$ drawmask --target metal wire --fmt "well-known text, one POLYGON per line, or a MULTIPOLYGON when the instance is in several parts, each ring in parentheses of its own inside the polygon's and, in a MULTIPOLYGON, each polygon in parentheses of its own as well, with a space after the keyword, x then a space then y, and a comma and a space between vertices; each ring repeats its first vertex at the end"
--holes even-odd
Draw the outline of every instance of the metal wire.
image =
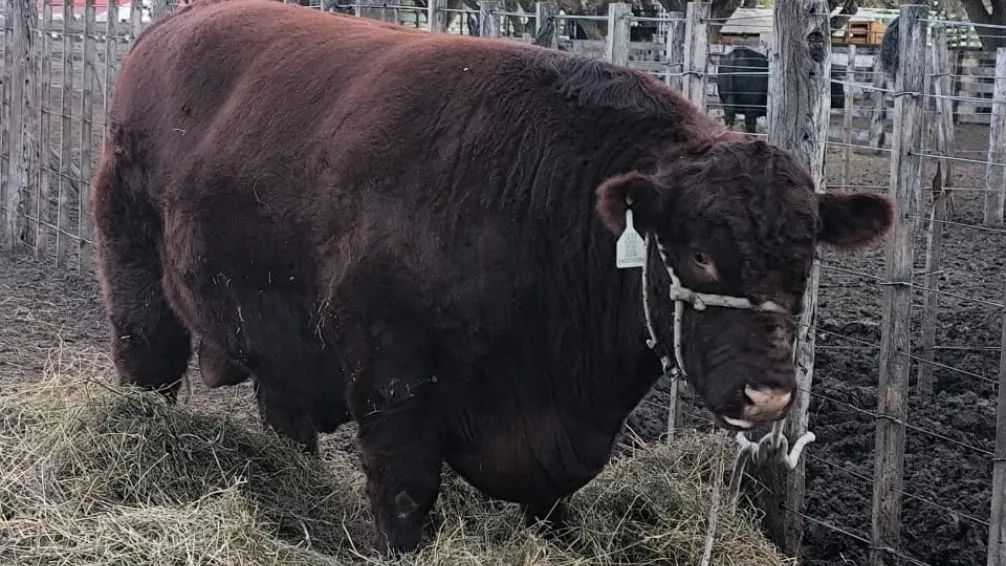
POLYGON ((888 415, 882 415, 876 412, 858 407, 850 403, 839 400, 815 390, 800 390, 816 397, 841 405, 877 420, 883 419, 889 420, 905 427, 910 430, 956 445, 982 455, 992 457, 995 453, 983 449, 949 437, 943 434, 916 426, 904 420, 888 415))
MULTIPOLYGON (((966 518, 970 521, 988 528, 990 523, 962 511, 956 510, 940 504, 927 498, 900 490, 895 489, 894 492, 905 497, 924 503, 936 509, 966 518)), ((841 470, 858 479, 868 482, 872 484, 875 479, 860 473, 846 467, 811 453, 806 454, 808 459, 823 463, 831 467, 841 470)))

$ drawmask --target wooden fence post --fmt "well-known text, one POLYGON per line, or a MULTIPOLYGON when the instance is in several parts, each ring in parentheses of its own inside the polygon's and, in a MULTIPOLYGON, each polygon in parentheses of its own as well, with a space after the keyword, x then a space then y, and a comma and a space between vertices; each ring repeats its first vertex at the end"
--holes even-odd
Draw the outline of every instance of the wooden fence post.
POLYGON ((999 225, 1004 223, 1004 205, 1006 205, 1006 48, 999 48, 996 55, 995 78, 990 123, 988 162, 986 169, 986 186, 983 223, 999 225))
MULTIPOLYGON (((685 13, 680 12, 668 12, 669 20, 665 43, 666 74, 664 78, 665 84, 680 93, 688 95, 684 89, 687 82, 687 77, 684 73, 686 68, 685 49, 687 39, 685 13)), ((669 385, 669 392, 666 437, 668 441, 673 439, 676 431, 684 422, 684 400, 681 393, 688 385, 681 379, 671 379, 669 385)))
POLYGON ((25 200, 29 196, 31 167, 31 145, 37 131, 31 124, 34 120, 31 110, 37 103, 31 98, 37 78, 33 45, 38 18, 36 2, 32 0, 10 0, 8 13, 11 17, 7 24, 13 27, 10 43, 6 47, 11 50, 9 61, 14 65, 7 75, 11 81, 8 126, 8 159, 6 193, 3 197, 4 212, 3 225, 0 235, 8 248, 12 249, 18 246, 24 236, 25 224, 24 214, 25 200))
MULTIPOLYGON (((986 566, 1006 566, 1006 313, 1004 313, 1001 343, 1002 349, 999 368, 995 450, 994 455, 991 508, 990 515, 986 566)), ((997 51, 1002 52, 1003 47, 997 51)))
POLYGON ((630 34, 632 19, 632 4, 618 2, 609 4, 608 17, 608 33, 606 39, 606 57, 609 62, 621 66, 628 66, 629 62, 630 34))
POLYGON ((15 70, 14 59, 12 54, 13 38, 13 2, 6 1, 0 8, 5 19, 5 23, 0 30, 0 50, 3 56, 3 73, 0 77, 0 246, 6 245, 6 231, 4 226, 6 215, 7 188, 10 184, 7 175, 11 157, 9 143, 10 139, 9 128, 11 112, 10 95, 15 70))
MULTIPOLYGON (((872 515, 872 537, 871 562, 873 566, 894 565, 894 560, 889 551, 899 548, 901 507, 907 410, 908 384, 911 363, 910 334, 914 240, 921 199, 921 148, 924 125, 921 120, 925 101, 917 94, 895 96, 895 108, 890 176, 891 195, 897 200, 897 213, 887 248, 880 358, 872 515)), ((919 5, 901 5, 899 19, 899 63, 895 91, 900 93, 921 93, 925 68, 927 7, 919 5)))
MULTIPOLYGON (((824 165, 830 114, 830 83, 831 55, 829 11, 827 0, 776 0, 774 11, 774 32, 769 58, 768 137, 768 142, 790 152, 810 173, 818 193, 824 191, 824 165), (794 107, 805 108, 805 112, 785 111, 794 107)), ((758 492, 759 505, 765 513, 763 526, 767 536, 789 556, 799 556, 803 534, 802 514, 805 506, 805 464, 802 458, 793 470, 774 462, 750 471, 766 487, 758 492)), ((803 299, 803 310, 794 345, 797 390, 783 433, 793 442, 808 431, 808 411, 814 364, 814 334, 820 265, 815 259, 803 299)))
POLYGON ((164 15, 173 12, 176 6, 176 0, 151 0, 151 21, 155 20, 164 15))
POLYGON ((706 111, 706 93, 708 58, 708 43, 707 26, 711 11, 711 4, 707 2, 690 1, 687 6, 686 13, 685 74, 684 81, 686 98, 702 111, 706 111))
POLYGON ((879 56, 875 55, 874 59, 872 89, 873 109, 870 116, 870 138, 869 145, 875 148, 874 153, 878 155, 882 153, 882 149, 885 144, 886 132, 885 133, 887 112, 886 105, 886 99, 888 83, 886 76, 879 63, 879 56))
POLYGON ((685 55, 685 43, 686 39, 684 14, 680 12, 669 12, 669 19, 665 47, 666 71, 665 84, 678 92, 682 92, 685 55))
MULTIPOLYGON (((57 203, 56 260, 57 266, 69 260, 69 239, 64 233, 68 233, 71 221, 69 199, 70 190, 74 185, 71 159, 72 151, 72 109, 74 54, 72 26, 74 22, 74 0, 63 0, 62 53, 63 57, 60 102, 60 150, 58 156, 58 164, 59 172, 57 184, 58 199, 57 203)), ((130 10, 135 14, 143 10, 130 10)))
POLYGON ((500 37, 501 31, 500 13, 503 3, 499 0, 482 0, 480 4, 480 36, 485 37, 500 37))
POLYGON ((142 9, 133 9, 131 4, 129 20, 129 44, 131 45, 135 40, 138 35, 142 32, 146 25, 142 21, 142 9))
POLYGON ((847 84, 844 87, 843 132, 843 164, 840 185, 842 191, 849 191, 852 145, 854 102, 854 89, 852 85, 856 80, 855 76, 857 49, 855 44, 848 45, 846 70, 844 79, 847 84))
MULTIPOLYGON (((428 31, 431 33, 445 33, 447 25, 447 13, 442 10, 440 6, 441 0, 427 0, 427 9, 428 31)), ((357 0, 363 2, 373 0, 357 0)))
MULTIPOLYGON (((91 250, 87 242, 91 235, 90 222, 91 218, 89 194, 87 188, 90 183, 93 118, 93 104, 95 81, 94 75, 96 70, 93 65, 85 63, 82 67, 81 82, 81 113, 80 156, 79 169, 80 173, 78 197, 78 261, 77 268, 82 271, 90 266, 91 250)), ((95 0, 85 0, 84 25, 82 61, 87 62, 95 60, 96 42, 96 11, 95 0)))
MULTIPOLYGON (((50 179, 50 158, 51 96, 51 41, 49 33, 39 33, 39 56, 38 76, 39 94, 37 98, 38 104, 38 116, 39 172, 35 206, 35 233, 34 252, 36 258, 41 257, 48 247, 46 235, 50 230, 43 225, 52 221, 49 203, 52 199, 50 179)), ((52 9, 51 0, 43 0, 41 23, 41 29, 46 30, 52 25, 52 9)), ((115 4, 113 0, 109 9, 115 4)))
MULTIPOLYGON (((951 161, 941 158, 936 177, 933 182, 933 200, 926 240, 925 288, 923 292, 923 312, 921 326, 921 359, 917 369, 917 388, 920 393, 931 393, 933 388, 936 335, 938 312, 940 276, 942 269, 942 243, 950 196, 949 191, 950 183, 951 161)), ((935 121, 937 142, 936 154, 946 157, 952 153, 954 134, 952 100, 945 97, 950 95, 953 84, 952 64, 949 53, 947 28, 944 24, 933 27, 932 55, 933 71, 932 86, 936 110, 935 121)))
POLYGON ((553 23, 552 32, 549 38, 548 48, 557 49, 558 45, 558 38, 557 19, 560 9, 558 2, 549 0, 535 3, 535 35, 537 36, 542 27, 551 18, 553 23))

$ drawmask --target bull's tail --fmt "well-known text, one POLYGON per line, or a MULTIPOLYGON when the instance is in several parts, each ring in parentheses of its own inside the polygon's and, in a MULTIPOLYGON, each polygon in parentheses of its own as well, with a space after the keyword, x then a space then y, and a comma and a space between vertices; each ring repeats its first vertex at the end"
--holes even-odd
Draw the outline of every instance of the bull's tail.
POLYGON ((150 195, 157 192, 140 185, 152 177, 143 173, 113 130, 107 139, 91 185, 91 205, 96 246, 96 263, 102 294, 111 326, 111 351, 121 384, 133 384, 161 391, 173 400, 180 386, 191 352, 190 335, 170 307, 162 286, 162 261, 163 224, 150 195))

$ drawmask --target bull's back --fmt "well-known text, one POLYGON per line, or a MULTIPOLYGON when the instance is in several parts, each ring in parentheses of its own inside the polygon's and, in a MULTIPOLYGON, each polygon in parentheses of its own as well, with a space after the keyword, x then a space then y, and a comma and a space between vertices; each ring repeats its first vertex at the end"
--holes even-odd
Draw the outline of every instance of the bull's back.
MULTIPOLYGON (((538 142, 543 130, 527 128, 528 122, 561 112, 555 123, 565 124, 570 105, 553 103, 560 96, 541 79, 548 66, 537 66, 531 53, 546 52, 506 42, 434 35, 361 19, 331 15, 267 0, 225 0, 188 6, 152 27, 138 39, 119 72, 111 117, 118 142, 139 161, 142 178, 155 180, 150 196, 163 207, 166 260, 175 272, 209 276, 234 270, 271 284, 282 271, 285 281, 337 281, 351 265, 346 258, 375 257, 384 249, 407 264, 396 269, 436 272, 451 259, 453 250, 515 240, 529 219, 516 220, 504 207, 519 207, 536 174, 535 167, 511 167, 529 158, 520 151, 529 139, 538 142), (438 217, 445 201, 479 222, 460 223, 438 217), (526 112, 528 100, 534 100, 536 113, 526 112), (511 95, 501 94, 498 84, 506 85, 511 95)), ((471 270, 513 271, 514 253, 501 243, 465 265, 471 270)), ((302 287, 293 291, 308 296, 322 290, 302 287)), ((486 290, 473 284, 472 295, 486 297, 486 290)), ((196 290, 200 281, 185 283, 196 290)))
MULTIPOLYGON (((291 139, 309 139, 327 112, 368 73, 385 52, 423 38, 419 33, 366 20, 320 13, 267 0, 223 0, 195 3, 157 23, 141 35, 125 59, 117 79, 109 120, 126 133, 121 140, 146 144, 134 153, 152 155, 155 162, 147 165, 170 177, 181 162, 216 151, 262 153, 266 148, 289 149, 291 139)), ((245 155, 251 161, 258 155, 245 155)))

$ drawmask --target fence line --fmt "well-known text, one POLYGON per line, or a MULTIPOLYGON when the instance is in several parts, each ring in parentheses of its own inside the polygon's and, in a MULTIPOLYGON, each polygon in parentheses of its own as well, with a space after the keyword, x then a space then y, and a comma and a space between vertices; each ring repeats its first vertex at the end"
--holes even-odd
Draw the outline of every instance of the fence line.
MULTIPOLYGON (((873 479, 883 503, 871 512, 885 527, 867 536, 848 525, 863 524, 863 518, 845 521, 815 517, 816 510, 782 505, 787 512, 867 546, 877 564, 896 557, 918 564, 927 564, 897 545, 902 520, 887 510, 904 498, 963 516, 987 531, 988 564, 1006 566, 1002 545, 1006 520, 1001 494, 1006 488, 1006 361, 991 370, 972 360, 940 357, 947 352, 1006 352, 1006 331, 999 346, 949 345, 939 323, 959 314, 983 311, 1002 316, 1006 297, 984 298, 944 289, 954 283, 945 274, 955 264, 944 233, 969 231, 987 238, 1006 237, 1006 230, 954 208, 994 195, 993 220, 1000 218, 998 201, 1006 190, 1004 153, 995 142, 983 149, 958 147, 958 137, 967 128, 992 128, 1002 133, 1000 109, 1006 107, 1002 86, 1006 70, 986 71, 987 55, 950 47, 948 28, 972 24, 915 16, 920 30, 931 24, 933 38, 928 55, 915 39, 916 53, 901 53, 902 64, 915 58, 919 80, 905 82, 907 70, 902 69, 902 87, 889 86, 870 47, 835 48, 833 63, 845 55, 845 67, 836 65, 830 80, 844 89, 842 107, 830 111, 841 120, 829 135, 828 148, 840 154, 841 180, 827 190, 881 190, 890 186, 875 179, 863 181, 851 159, 861 154, 893 156, 889 178, 904 201, 899 203, 899 224, 912 226, 924 242, 910 232, 890 240, 900 249, 902 262, 884 261, 892 271, 885 276, 821 261, 823 288, 847 288, 842 278, 857 278, 892 298, 887 319, 900 319, 898 330, 874 322, 879 341, 839 333, 824 319, 800 327, 820 339, 814 348, 823 353, 843 348, 824 341, 847 341, 864 350, 883 354, 884 376, 899 375, 889 386, 868 390, 880 403, 876 411, 844 400, 818 384, 804 390, 815 403, 846 408, 876 423, 878 430, 893 431, 893 450, 879 443, 881 460, 904 463, 912 438, 922 437, 985 459, 994 469, 988 499, 989 521, 970 505, 966 514, 890 478, 888 467, 878 462, 873 479), (940 380, 962 379, 983 389, 983 398, 998 408, 995 437, 972 438, 964 433, 916 419, 913 409, 937 403, 940 380), (983 167, 992 174, 968 186, 954 187, 955 169, 983 167), (926 264, 917 283, 918 270, 910 260, 916 246, 926 245, 926 264), (931 190, 924 191, 915 177, 931 178, 924 166, 939 164, 931 190), (925 125, 891 128, 886 119, 889 111, 898 125, 910 122, 906 107, 925 125), (913 397, 908 389, 910 364, 918 368, 918 387, 913 397), (885 389, 901 397, 893 407, 885 401, 885 389), (908 174, 902 174, 896 164, 913 160, 908 174), (918 322, 910 315, 914 306, 923 312, 918 322), (896 141, 884 142, 889 128, 896 141), (913 336, 921 336, 916 347, 909 344, 913 336), (897 95, 908 90, 919 97, 897 95)), ((128 22, 120 21, 115 0, 102 21, 90 0, 77 18, 71 0, 44 0, 40 14, 32 13, 34 2, 11 0, 5 3, 0 104, 0 237, 6 246, 27 246, 40 256, 53 255, 59 264, 87 270, 91 245, 86 195, 90 172, 105 128, 104 117, 118 63, 130 43, 151 19, 143 9, 130 10, 128 22)), ((708 4, 689 3, 688 12, 664 17, 630 17, 624 5, 612 4, 608 16, 561 15, 552 4, 540 3, 534 13, 502 11, 500 2, 483 2, 480 10, 439 8, 432 0, 428 7, 389 4, 386 11, 411 12, 410 24, 444 33, 470 33, 522 42, 546 41, 551 47, 615 61, 645 71, 686 92, 695 104, 719 113, 716 85, 720 58, 729 48, 707 42, 708 4), (614 30, 598 39, 571 39, 572 29, 583 24, 614 30), (640 22, 659 29, 652 39, 631 37, 640 22), (550 19, 555 26, 549 37, 537 38, 538 23, 550 19)), ((848 467, 835 461, 822 439, 806 452, 808 464, 848 467)), ((676 393, 669 429, 681 425, 683 416, 696 417, 695 409, 676 393)), ((381 12, 382 7, 343 5, 340 10, 381 12)), ((766 75, 745 67, 745 75, 766 75)), ((903 30, 914 26, 903 18, 903 30)), ((824 411, 811 419, 811 429, 824 411)), ((871 477, 860 469, 857 478, 871 477)))

